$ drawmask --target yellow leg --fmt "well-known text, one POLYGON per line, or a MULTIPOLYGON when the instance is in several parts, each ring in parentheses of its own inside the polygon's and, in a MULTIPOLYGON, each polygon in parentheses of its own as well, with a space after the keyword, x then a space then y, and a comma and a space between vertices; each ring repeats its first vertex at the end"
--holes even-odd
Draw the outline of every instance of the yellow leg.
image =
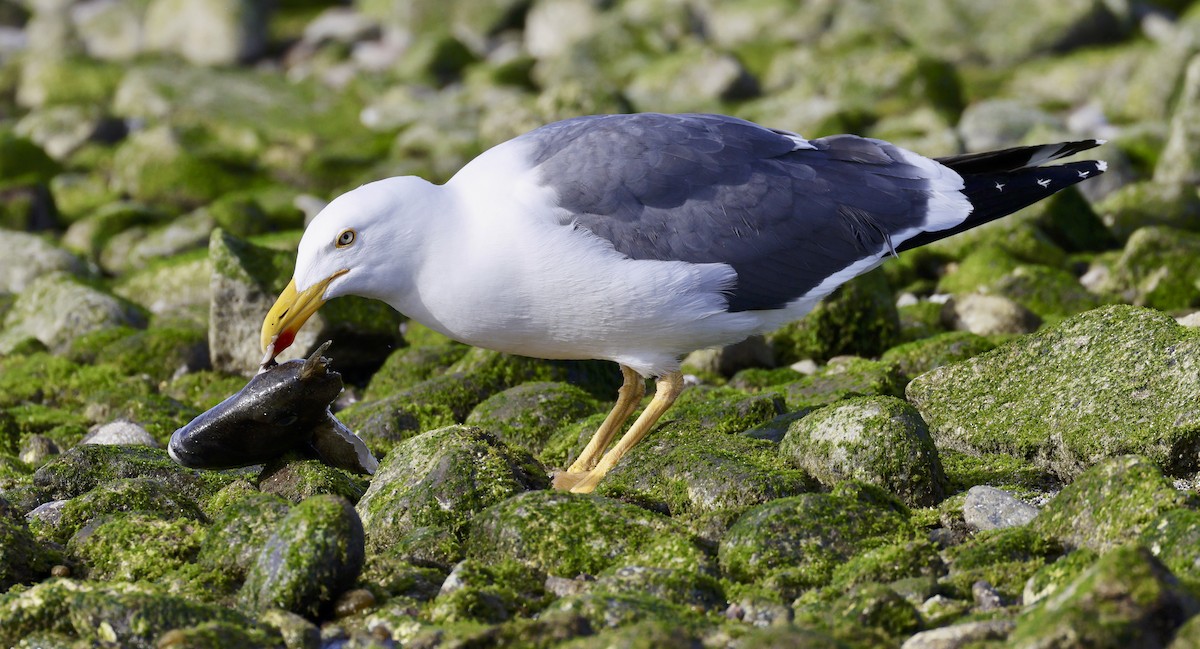
POLYGON ((624 365, 620 365, 624 383, 618 391, 618 399, 612 410, 594 434, 579 456, 566 471, 555 474, 554 487, 560 489, 569 489, 596 465, 604 451, 640 402, 645 392, 645 379, 638 373, 624 365))
POLYGON ((605 453, 596 466, 583 478, 575 483, 569 490, 575 493, 591 493, 610 469, 634 446, 645 437, 665 412, 670 408, 684 388, 683 375, 677 371, 663 375, 657 381, 654 397, 629 430, 612 449, 605 453))

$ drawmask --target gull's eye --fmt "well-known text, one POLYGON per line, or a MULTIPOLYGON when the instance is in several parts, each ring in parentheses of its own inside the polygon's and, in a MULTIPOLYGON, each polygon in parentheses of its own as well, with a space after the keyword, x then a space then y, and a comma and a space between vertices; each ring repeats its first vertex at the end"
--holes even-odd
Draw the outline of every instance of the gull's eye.
POLYGON ((340 233, 335 242, 336 247, 341 248, 347 247, 355 241, 356 235, 355 231, 352 229, 346 229, 340 233))

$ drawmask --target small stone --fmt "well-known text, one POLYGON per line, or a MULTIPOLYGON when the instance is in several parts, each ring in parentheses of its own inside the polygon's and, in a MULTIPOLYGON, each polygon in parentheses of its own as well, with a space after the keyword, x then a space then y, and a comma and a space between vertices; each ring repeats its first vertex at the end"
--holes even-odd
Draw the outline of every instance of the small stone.
POLYGON ((135 445, 155 447, 159 446, 155 439, 140 425, 126 420, 117 420, 97 427, 90 432, 79 444, 116 445, 135 445))
POLYGON ((61 452, 59 446, 51 439, 43 435, 31 435, 23 440, 18 456, 21 461, 33 467, 39 467, 61 452))
POLYGON ((972 586, 972 594, 977 609, 984 612, 995 610, 1003 607, 1003 603, 1001 595, 992 585, 985 581, 976 581, 972 586))
POLYGON ((57 564, 51 568, 51 576, 58 578, 67 578, 71 576, 71 571, 69 567, 61 564, 57 564))
POLYGON ((1027 524, 1037 516, 1039 509, 1021 501, 1006 491, 985 485, 977 485, 970 489, 963 504, 964 522, 972 529, 978 531, 999 529, 1027 524))
POLYGON ((368 590, 360 588, 347 591, 340 596, 336 601, 334 605, 334 617, 339 619, 368 611, 376 606, 376 600, 373 594, 368 590))

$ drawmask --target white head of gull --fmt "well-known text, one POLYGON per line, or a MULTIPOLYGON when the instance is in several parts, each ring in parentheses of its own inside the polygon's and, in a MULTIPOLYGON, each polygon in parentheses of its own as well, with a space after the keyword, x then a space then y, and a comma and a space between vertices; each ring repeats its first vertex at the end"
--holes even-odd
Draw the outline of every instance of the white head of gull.
POLYGON ((734 343, 799 318, 842 283, 879 265, 886 257, 1004 216, 1105 170, 1103 162, 1087 161, 1044 167, 1038 165, 1097 146, 1101 141, 1087 140, 930 159, 880 140, 844 135, 813 139, 720 115, 633 114, 580 117, 544 126, 484 152, 442 186, 414 177, 392 178, 364 185, 335 199, 309 224, 300 243, 294 277, 263 322, 264 363, 292 343, 299 328, 326 300, 347 294, 380 299, 409 317, 458 341, 504 352, 551 359, 605 359, 617 362, 625 379, 614 408, 577 459, 554 479, 557 487, 589 493, 620 458, 645 436, 684 389, 679 360, 693 350, 734 343), (646 377, 657 378, 655 397, 620 440, 608 448, 643 398, 646 377))

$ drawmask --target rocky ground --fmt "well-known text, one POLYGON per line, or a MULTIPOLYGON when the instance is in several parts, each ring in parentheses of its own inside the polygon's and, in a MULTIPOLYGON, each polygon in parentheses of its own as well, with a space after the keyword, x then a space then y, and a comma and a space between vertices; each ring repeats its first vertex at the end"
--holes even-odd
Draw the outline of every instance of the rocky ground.
POLYGON ((317 0, 0 0, 0 646, 35 647, 1114 647, 1200 647, 1200 330, 1200 170, 1200 5, 1186 1, 785 0, 361 0, 337 5, 317 0), (910 253, 851 283, 805 320, 740 346, 692 355, 686 368, 700 382, 590 496, 549 491, 547 473, 575 455, 614 397, 620 373, 604 362, 553 363, 464 348, 365 300, 334 300, 306 327, 295 356, 331 338, 330 356, 349 384, 336 413, 382 460, 371 480, 295 456, 250 469, 196 472, 174 464, 163 449, 171 432, 242 386, 258 360, 258 325, 289 276, 303 222, 335 194, 372 179, 411 172, 442 181, 483 148, 558 117, 628 110, 725 112, 812 136, 848 131, 890 139, 930 155, 1096 136, 1109 173, 1003 221, 910 253))

